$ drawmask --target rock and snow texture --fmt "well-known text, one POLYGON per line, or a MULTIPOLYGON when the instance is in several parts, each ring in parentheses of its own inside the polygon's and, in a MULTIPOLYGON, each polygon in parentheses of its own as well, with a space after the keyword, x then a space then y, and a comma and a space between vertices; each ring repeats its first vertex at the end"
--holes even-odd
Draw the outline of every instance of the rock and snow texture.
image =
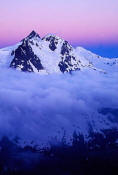
POLYGON ((10 65, 10 67, 16 68, 23 71, 34 72, 39 72, 44 71, 44 73, 63 72, 71 72, 69 71, 80 69, 80 63, 76 58, 74 55, 74 49, 70 46, 68 42, 63 40, 57 36, 49 35, 41 39, 40 36, 33 31, 32 31, 30 35, 24 39, 23 40, 16 50, 12 51, 12 55, 14 55, 14 59, 12 61, 10 65))
POLYGON ((77 70, 83 70, 86 68, 88 68, 102 72, 107 72, 109 71, 111 66, 115 66, 117 69, 118 63, 117 59, 113 59, 103 58, 88 51, 83 48, 79 47, 75 49, 66 41, 55 35, 50 34, 41 39, 39 35, 34 31, 32 31, 29 35, 16 45, 8 48, 0 49, 0 65, 15 68, 22 71, 27 72, 35 72, 40 74, 61 73, 69 72, 77 70))
POLYGON ((0 65, 9 67, 26 72, 35 72, 41 74, 60 73, 71 72, 77 70, 83 70, 87 68, 88 68, 102 72, 108 72, 111 66, 113 66, 117 67, 118 63, 117 59, 113 59, 103 58, 88 51, 83 48, 80 47, 74 48, 66 41, 55 35, 48 34, 48 35, 41 39, 39 35, 34 31, 32 31, 29 35, 16 45, 14 46, 3 49, 0 49, 0 65))
POLYGON ((10 48, 7 48, 8 55, 6 57, 6 52, 0 51, 0 57, 5 57, 4 61, 5 60, 6 60, 8 56, 12 58, 8 59, 11 61, 9 64, 10 67, 15 68, 22 71, 33 72, 48 74, 58 72, 70 72, 75 70, 79 70, 84 67, 89 66, 89 61, 84 59, 80 61, 79 58, 76 53, 74 48, 66 41, 54 35, 48 35, 41 39, 39 35, 36 32, 32 31, 29 36, 24 39, 18 44, 17 45, 10 48))
POLYGON ((108 72, 114 71, 116 70, 117 72, 118 68, 118 58, 110 58, 112 59, 108 58, 104 58, 89 51, 81 47, 77 47, 76 49, 77 55, 79 55, 81 59, 82 57, 90 62, 90 64, 91 64, 98 69, 102 69, 103 70, 107 73, 108 72))

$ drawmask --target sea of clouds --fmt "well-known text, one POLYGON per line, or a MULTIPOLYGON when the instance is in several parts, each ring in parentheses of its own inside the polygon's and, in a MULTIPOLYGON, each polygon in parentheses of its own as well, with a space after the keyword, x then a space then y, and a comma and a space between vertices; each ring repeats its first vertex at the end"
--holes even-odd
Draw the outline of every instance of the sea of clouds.
POLYGON ((96 71, 92 70, 77 71, 77 72, 70 74, 63 74, 41 75, 33 73, 25 73, 18 71, 4 68, 0 68, 0 139, 4 136, 8 136, 10 138, 18 137, 22 140, 28 143, 32 141, 36 143, 41 144, 48 142, 50 140, 61 139, 64 133, 69 139, 74 131, 75 130, 86 135, 91 127, 96 133, 102 129, 110 129, 118 126, 118 120, 117 116, 109 113, 106 115, 99 112, 102 108, 118 109, 118 74, 117 72, 109 74, 100 73, 96 71))

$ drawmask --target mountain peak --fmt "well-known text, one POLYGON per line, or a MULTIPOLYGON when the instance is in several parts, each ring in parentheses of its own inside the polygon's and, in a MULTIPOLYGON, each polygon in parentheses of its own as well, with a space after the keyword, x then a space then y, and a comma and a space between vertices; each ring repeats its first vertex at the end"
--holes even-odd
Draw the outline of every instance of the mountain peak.
POLYGON ((40 37, 38 33, 37 33, 33 30, 28 36, 27 38, 31 39, 35 37, 41 38, 40 37))
POLYGON ((41 39, 43 40, 49 41, 52 40, 60 40, 64 41, 65 40, 60 37, 54 34, 48 34, 41 39))

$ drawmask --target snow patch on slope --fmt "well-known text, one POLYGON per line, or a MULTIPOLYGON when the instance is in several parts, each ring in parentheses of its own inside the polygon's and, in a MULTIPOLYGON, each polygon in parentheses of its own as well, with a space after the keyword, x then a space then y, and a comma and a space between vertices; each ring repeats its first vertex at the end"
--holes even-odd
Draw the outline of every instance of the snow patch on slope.
POLYGON ((111 59, 109 58, 105 58, 95 54, 90 51, 87 50, 81 47, 77 47, 76 50, 77 55, 78 55, 86 60, 88 60, 90 64, 91 64, 95 67, 99 69, 101 69, 107 72, 116 71, 117 71, 118 67, 118 58, 111 58, 111 59))

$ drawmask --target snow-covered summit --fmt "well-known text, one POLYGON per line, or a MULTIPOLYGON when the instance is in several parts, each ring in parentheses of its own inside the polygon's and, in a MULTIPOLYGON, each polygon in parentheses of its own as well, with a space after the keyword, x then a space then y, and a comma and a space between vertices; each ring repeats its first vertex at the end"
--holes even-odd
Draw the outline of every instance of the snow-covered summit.
MULTIPOLYGON (((75 52, 75 49, 66 41, 55 35, 50 34, 46 36, 41 39, 39 35, 34 31, 32 31, 28 37, 24 38, 18 48, 13 51, 12 52, 13 57, 14 57, 10 65, 10 67, 15 68, 19 70, 31 72, 44 73, 48 73, 46 74, 57 72, 61 72, 65 73, 66 72, 70 72, 75 70, 79 70, 85 66, 85 62, 80 61, 75 52)), ((89 62, 87 62, 87 65, 89 65, 89 62)))
POLYGON ((40 38, 39 34, 37 33, 33 30, 25 39, 35 39, 33 38, 37 39, 35 38, 40 38))
POLYGON ((35 72, 41 74, 60 73, 71 72, 77 70, 83 70, 87 68, 104 72, 108 72, 112 65, 116 67, 114 68, 118 68, 118 59, 115 59, 103 58, 81 47, 73 48, 68 42, 61 38, 55 35, 51 34, 49 34, 42 38, 39 35, 39 34, 34 31, 32 31, 29 35, 20 42, 14 46, 3 49, 0 49, 0 65, 9 67, 17 69, 23 71, 31 72, 35 72))

